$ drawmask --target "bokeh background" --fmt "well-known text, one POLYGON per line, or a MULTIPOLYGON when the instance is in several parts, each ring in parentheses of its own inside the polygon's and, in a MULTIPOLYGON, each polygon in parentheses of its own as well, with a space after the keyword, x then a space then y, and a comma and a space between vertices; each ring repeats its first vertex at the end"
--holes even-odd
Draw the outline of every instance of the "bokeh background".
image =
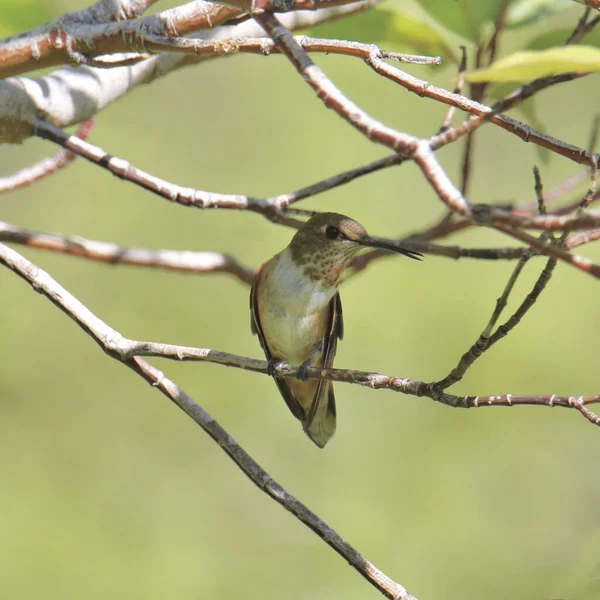
MULTIPOLYGON (((366 599, 380 596, 315 535, 249 483, 212 440, 161 395, 99 349, 74 323, 7 269, 0 270, 2 313, 0 317, 0 596, 14 600, 135 598, 158 599, 366 599)), ((369 559, 422 600, 595 599, 600 598, 600 432, 574 411, 542 408, 455 410, 392 392, 338 384, 339 432, 323 452, 310 443, 267 377, 208 364, 152 361, 210 412, 275 479, 315 511, 369 559)), ((99 114, 90 141, 165 179, 201 189, 264 196, 286 192, 385 155, 386 150, 368 142, 323 105, 284 58, 241 55, 200 64, 138 89, 99 114)), ((381 261, 342 287, 347 332, 335 365, 428 380, 443 377, 480 333, 514 264, 428 257, 421 264, 400 258, 381 261)), ((170 204, 81 160, 57 175, 1 198, 0 218, 25 227, 66 233, 133 246, 230 252, 246 265, 256 266, 286 245, 293 233, 251 213, 197 210, 170 204)), ((128 337, 213 348, 259 358, 263 354, 249 330, 248 288, 228 275, 187 275, 123 266, 111 266, 26 248, 16 248, 48 272, 104 320, 128 337)), ((597 344, 600 322, 597 281, 560 263, 550 286, 519 327, 481 359, 453 391, 460 394, 529 393, 588 394, 599 391, 597 344)), ((413 164, 369 176, 304 203, 304 207, 348 213, 377 235, 398 237, 433 223, 444 209, 413 164)), ((535 147, 488 125, 477 138, 471 199, 480 202, 505 202, 533 198, 532 166, 539 163, 547 190, 579 169, 574 163, 555 157, 543 165, 535 147)), ((411 94, 378 77, 358 59, 316 55, 317 61, 354 101, 390 126, 426 137, 437 131, 447 108, 411 94)), ((586 147, 592 118, 598 107, 598 77, 590 77, 545 91, 536 100, 538 115, 553 136, 586 147)), ((3 175, 57 151, 47 142, 29 139, 24 145, 0 148, 3 175)), ((533 28, 506 35, 503 48, 517 47, 523 36, 574 24, 583 8, 577 5, 533 28)), ((511 245, 509 239, 482 229, 451 240, 464 245, 511 245)), ((412 72, 446 87, 454 87, 454 69, 408 68, 412 72)), ((534 259, 516 288, 512 308, 525 296, 543 265, 542 259, 534 259)), ((456 143, 438 154, 449 174, 458 182, 462 146, 456 143)), ((37 22, 87 4, 62 0, 40 4, 37 22)), ((394 5, 428 20, 415 2, 402 0, 394 5)), ((586 245, 584 254, 600 260, 599 249, 586 245)))

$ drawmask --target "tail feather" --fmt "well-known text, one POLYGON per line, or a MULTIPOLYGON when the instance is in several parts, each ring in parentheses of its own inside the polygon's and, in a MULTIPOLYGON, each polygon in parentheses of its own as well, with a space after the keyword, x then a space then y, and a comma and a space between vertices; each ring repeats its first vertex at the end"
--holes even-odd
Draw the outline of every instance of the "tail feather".
POLYGON ((303 424, 303 428, 308 437, 319 447, 323 448, 335 433, 336 427, 336 409, 334 392, 332 383, 328 381, 321 382, 325 389, 318 391, 315 402, 312 407, 306 421, 303 424))

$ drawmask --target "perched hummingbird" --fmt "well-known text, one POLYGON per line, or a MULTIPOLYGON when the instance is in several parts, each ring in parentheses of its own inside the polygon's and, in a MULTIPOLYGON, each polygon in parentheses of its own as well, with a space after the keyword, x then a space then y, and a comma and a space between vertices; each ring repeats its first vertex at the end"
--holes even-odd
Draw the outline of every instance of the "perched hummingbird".
POLYGON ((321 449, 334 434, 336 427, 336 409, 332 382, 323 380, 307 380, 301 376, 308 367, 331 368, 336 351, 337 341, 343 337, 342 307, 338 290, 341 272, 364 247, 380 248, 400 253, 414 259, 421 257, 420 253, 371 238, 362 225, 346 216, 335 213, 321 213, 315 215, 302 226, 285 249, 257 269, 250 295, 251 325, 252 333, 257 334, 270 366, 277 360, 301 366, 300 376, 303 380, 275 378, 277 386, 293 415, 301 421, 304 432, 321 449))

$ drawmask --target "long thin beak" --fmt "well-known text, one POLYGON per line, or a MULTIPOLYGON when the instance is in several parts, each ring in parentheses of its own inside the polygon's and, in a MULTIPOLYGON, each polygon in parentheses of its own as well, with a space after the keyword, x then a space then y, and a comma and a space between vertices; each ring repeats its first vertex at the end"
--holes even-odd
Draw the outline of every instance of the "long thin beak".
POLYGON ((370 237, 362 240, 357 240, 358 244, 368 247, 383 249, 402 254, 412 259, 419 260, 424 256, 420 253, 382 240, 371 238, 370 237))

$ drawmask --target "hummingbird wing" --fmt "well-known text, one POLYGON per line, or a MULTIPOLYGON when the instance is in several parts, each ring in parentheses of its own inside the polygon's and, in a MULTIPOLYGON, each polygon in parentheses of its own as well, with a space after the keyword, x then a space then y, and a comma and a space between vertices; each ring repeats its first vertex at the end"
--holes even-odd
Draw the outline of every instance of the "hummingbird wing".
MULTIPOLYGON (((320 380, 308 415, 304 425, 304 430, 313 442, 322 448, 333 435, 336 428, 336 407, 332 381, 320 380)), ((323 367, 328 369, 332 367, 337 348, 337 341, 343 337, 343 316, 341 299, 338 291, 330 303, 329 324, 324 343, 323 367)))
MULTIPOLYGON (((253 335, 257 335, 262 348, 268 361, 273 358, 272 353, 268 345, 261 325, 257 302, 258 295, 257 290, 260 279, 259 275, 264 265, 262 265, 257 269, 251 289, 250 298, 251 324, 251 331, 253 335)), ((286 380, 274 377, 274 380, 289 409, 296 418, 303 422, 305 420, 306 414, 303 408, 294 395, 286 380)))

